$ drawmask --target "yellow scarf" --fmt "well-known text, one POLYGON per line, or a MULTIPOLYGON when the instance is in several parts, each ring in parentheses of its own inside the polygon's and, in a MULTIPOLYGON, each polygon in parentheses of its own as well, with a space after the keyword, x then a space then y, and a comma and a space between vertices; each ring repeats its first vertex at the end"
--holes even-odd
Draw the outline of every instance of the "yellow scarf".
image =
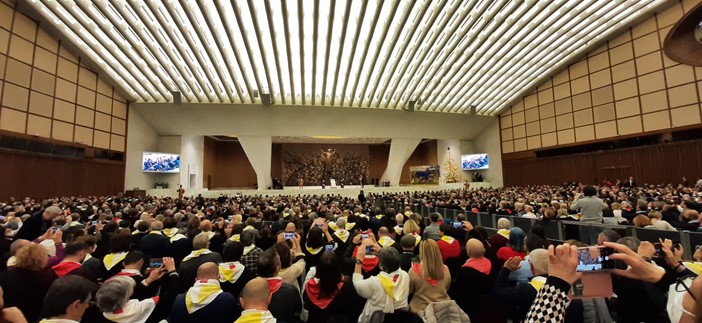
POLYGON ((702 263, 692 262, 683 262, 683 266, 685 267, 697 275, 702 275, 702 263))
POLYGON ((119 253, 112 253, 108 254, 103 258, 103 262, 104 266, 108 271, 118 264, 126 257, 127 253, 128 252, 121 252, 119 253))
POLYGON ((336 223, 334 222, 329 222, 328 225, 328 227, 332 229, 333 231, 337 231, 338 229, 338 227, 336 223))
POLYGON ((334 233, 338 238, 344 242, 346 242, 349 236, 349 232, 345 230, 341 229, 337 229, 334 233))
POLYGON ((413 233, 415 234, 412 234, 415 238, 416 239, 415 244, 416 247, 420 242, 421 240, 421 236, 419 234, 413 233))
POLYGON ((410 211, 406 211, 405 210, 404 215, 408 217, 412 215, 414 213, 410 211))
POLYGON ((246 267, 237 261, 233 262, 222 263, 218 265, 220 274, 220 282, 226 282, 235 283, 239 278, 242 274, 245 268, 246 267))
POLYGON ((184 262, 200 256, 203 255, 211 253, 212 252, 208 249, 200 249, 192 252, 181 261, 184 262))
POLYGON ((322 250, 324 249, 324 246, 315 249, 308 247, 310 246, 305 245, 306 250, 312 255, 316 255, 317 254, 322 250))
POLYGON ((394 230, 397 235, 401 235, 403 231, 403 227, 402 227, 398 225, 397 224, 394 228, 394 230))
POLYGON ((168 229, 163 229, 162 232, 165 236, 169 238, 173 238, 178 232, 179 230, 176 228, 170 228, 168 229))
POLYGON ((248 225, 242 230, 244 231, 249 230, 253 230, 256 228, 252 227, 254 226, 248 225))
POLYGON ((252 245, 246 246, 243 248, 243 254, 241 255, 245 255, 252 251, 256 246, 254 244, 250 244, 252 245))
POLYGON ((186 308, 189 314, 191 314, 200 309, 206 306, 214 300, 222 291, 220 287, 219 281, 212 279, 208 280, 202 281, 196 281, 193 287, 190 288, 187 293, 185 298, 186 304, 186 308))
POLYGON ((444 235, 444 236, 441 237, 441 240, 445 242, 450 245, 451 244, 456 240, 452 237, 444 235))
POLYGON ((229 240, 236 242, 240 242, 240 234, 235 234, 231 236, 229 240))
POLYGON ((407 297, 407 290, 402 289, 401 282, 403 280, 399 274, 399 271, 392 273, 381 272, 377 276, 383 288, 387 295, 395 301, 402 299, 407 297))
POLYGON ((239 318, 234 323, 267 323, 276 322, 276 320, 269 311, 251 310, 244 310, 239 318))
POLYGON ((355 227, 356 223, 352 222, 348 223, 345 224, 345 229, 347 230, 351 230, 355 227))
POLYGON ((498 234, 508 239, 509 239, 509 230, 507 229, 501 229, 497 231, 497 235, 498 234))
POLYGON ((383 236, 378 240, 378 244, 379 244, 384 248, 392 246, 395 242, 393 239, 387 236, 383 236))
POLYGON ((376 215, 375 218, 379 220, 382 219, 383 215, 376 215))
POLYGON ((542 288, 546 281, 546 278, 544 277, 536 276, 530 281, 530 285, 535 288, 537 292, 539 292, 541 288, 542 288))

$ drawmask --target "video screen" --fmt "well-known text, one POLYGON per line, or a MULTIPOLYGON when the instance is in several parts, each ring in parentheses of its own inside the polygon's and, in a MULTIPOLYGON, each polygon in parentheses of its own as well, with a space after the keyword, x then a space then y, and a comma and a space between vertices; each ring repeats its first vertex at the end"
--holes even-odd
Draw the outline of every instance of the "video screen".
POLYGON ((143 152, 142 165, 142 172, 151 172, 172 173, 176 173, 180 172, 180 156, 175 154, 160 153, 148 152, 143 152))
POLYGON ((578 249, 579 255, 578 264, 575 270, 579 272, 605 270, 614 268, 614 261, 609 256, 614 253, 614 249, 603 247, 583 247, 578 249))
POLYGON ((474 170, 489 169, 488 154, 472 154, 470 155, 462 155, 461 160, 462 170, 474 170))

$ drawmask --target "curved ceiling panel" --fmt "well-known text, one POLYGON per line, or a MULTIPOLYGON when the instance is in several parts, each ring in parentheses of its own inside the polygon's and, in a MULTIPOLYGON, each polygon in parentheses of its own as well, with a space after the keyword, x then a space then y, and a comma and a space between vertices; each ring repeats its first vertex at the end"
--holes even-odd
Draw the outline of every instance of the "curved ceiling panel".
POLYGON ((173 92, 180 92, 183 101, 194 103, 259 103, 261 95, 269 95, 272 104, 394 109, 408 109, 411 101, 413 110, 471 114, 472 105, 480 115, 494 115, 522 93, 620 27, 670 1, 666 0, 612 1, 582 0, 539 1, 535 0, 388 0, 349 0, 345 1, 307 0, 168 1, 136 0, 103 0, 49 1, 29 0, 29 4, 42 22, 51 24, 69 41, 137 102, 174 102, 173 92))

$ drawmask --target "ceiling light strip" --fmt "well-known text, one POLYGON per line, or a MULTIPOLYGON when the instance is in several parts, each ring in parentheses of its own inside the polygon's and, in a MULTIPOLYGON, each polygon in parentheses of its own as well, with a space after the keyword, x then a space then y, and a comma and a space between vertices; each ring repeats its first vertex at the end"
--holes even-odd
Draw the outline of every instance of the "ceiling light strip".
MULTIPOLYGON (((264 38, 264 32, 262 27, 259 22, 259 20, 264 14, 259 15, 253 0, 248 0, 247 5, 248 9, 248 13, 242 12, 244 19, 249 15, 252 23, 255 37, 252 37, 252 45, 258 49, 259 58, 261 62, 257 65, 258 70, 263 69, 265 77, 265 81, 261 88, 262 94, 269 94, 271 104, 276 102, 276 97, 279 93, 274 85, 274 78, 277 78, 277 75, 272 75, 273 71, 269 67, 269 54, 272 50, 265 47, 270 46, 269 42, 266 42, 264 38)), ((266 12, 264 10, 260 12, 266 12)))
POLYGON ((293 104, 297 104, 296 95, 300 92, 296 92, 294 74, 293 70, 294 68, 293 56, 292 41, 291 30, 289 24, 289 18, 287 6, 287 0, 279 0, 281 12, 283 19, 283 25, 286 54, 284 57, 287 59, 288 75, 290 87, 290 96, 293 104))
MULTIPOLYGON (((363 70, 360 75, 366 75, 362 84, 361 93, 359 96, 358 106, 363 108, 363 100, 366 99, 366 92, 370 86, 371 78, 372 77, 377 74, 376 67, 379 59, 383 53, 383 47, 387 50, 388 44, 386 39, 391 29, 397 32, 392 33, 399 38, 398 25, 392 23, 397 19, 401 20, 404 16, 406 22, 409 13, 403 11, 402 15, 398 15, 397 9, 401 6, 399 1, 393 1, 390 10, 390 14, 385 15, 380 24, 381 32, 374 28, 373 35, 378 36, 380 33, 380 37, 376 38, 375 45, 373 49, 373 61, 370 65, 367 61, 363 66, 363 70)), ((373 100, 372 93, 368 93, 368 106, 373 100)), ((387 52, 383 57, 383 62, 387 59, 388 55, 387 52)), ((356 85, 358 85, 358 80, 356 80, 356 85)), ((404 21, 400 24, 404 25, 404 21)))
POLYGON ((305 55, 304 46, 305 42, 304 33, 305 33, 304 26, 304 5, 303 0, 297 0, 297 23, 299 40, 298 44, 299 54, 299 65, 300 67, 298 75, 301 81, 301 97, 303 106, 306 102, 306 98, 307 94, 306 89, 307 83, 305 79, 305 66, 304 59, 305 55))
MULTIPOLYGON (((358 84, 360 79, 365 78, 367 81, 368 77, 363 77, 363 71, 365 70, 368 76, 370 75, 369 70, 370 64, 367 64, 366 59, 370 48, 373 43, 373 39, 377 36, 383 37, 380 39, 384 39, 388 31, 388 25, 381 26, 382 31, 376 30, 381 13, 384 9, 385 2, 380 2, 376 7, 375 13, 369 25, 368 31, 366 34, 366 39, 362 54, 359 56, 357 71, 359 71, 354 78, 349 105, 353 106, 356 98, 359 99, 358 107, 362 106, 362 98, 361 93, 357 93, 358 84)), ((392 2, 391 16, 394 16, 397 10, 399 3, 397 0, 392 2)), ((373 50, 375 53, 374 57, 376 62, 379 48, 377 45, 373 50)))
POLYGON ((331 7, 327 16, 327 25, 326 30, 327 34, 325 46, 325 54, 323 59, 324 65, 321 75, 322 80, 321 91, 321 105, 324 106, 326 102, 327 94, 328 94, 330 98, 335 95, 332 93, 327 93, 327 83, 328 79, 329 67, 329 63, 331 56, 331 49, 333 33, 334 22, 337 14, 337 9, 340 13, 343 8, 337 8, 336 1, 331 1, 331 7))
POLYGON ((276 35, 278 32, 282 33, 282 30, 276 30, 276 26, 274 23, 274 13, 270 1, 263 1, 265 8, 267 27, 269 32, 268 34, 270 38, 272 47, 272 53, 269 54, 273 56, 275 62, 278 85, 280 99, 282 104, 286 104, 286 93, 290 93, 289 88, 286 88, 283 75, 286 71, 284 70, 281 62, 285 57, 279 50, 276 35))
POLYGON ((99 66, 110 66, 111 71, 113 76, 118 83, 121 80, 131 94, 137 96, 146 102, 151 95, 147 93, 145 89, 136 85, 136 80, 126 69, 113 66, 107 62, 115 62, 116 58, 105 51, 96 46, 97 41, 91 41, 85 42, 81 36, 80 30, 84 28, 74 18, 72 22, 66 17, 70 17, 64 9, 62 13, 62 6, 58 3, 54 2, 51 7, 43 6, 44 10, 41 10, 43 3, 36 7, 41 13, 51 20, 55 22, 56 26, 64 32, 77 48, 85 50, 89 58, 99 66))
POLYGON ((345 100, 347 96, 347 88, 349 81, 350 77, 350 73, 353 63, 353 59, 355 56, 356 48, 357 50, 358 41, 362 27, 361 25, 364 19, 367 9, 368 4, 368 0, 363 0, 361 6, 359 15, 356 20, 356 31, 352 40, 352 44, 350 50, 348 58, 348 63, 345 70, 345 78, 337 80, 340 82, 343 82, 342 91, 340 92, 341 98, 340 106, 344 106, 345 100))
MULTIPOLYGON (((217 17, 218 17, 226 34, 228 42, 228 46, 231 46, 233 56, 236 63, 242 76, 242 80, 245 87, 242 91, 242 103, 245 103, 247 99, 249 103, 254 103, 252 94, 252 90, 258 87, 258 81, 255 73, 251 72, 255 66, 252 65, 244 65, 247 63, 251 64, 251 61, 246 57, 242 57, 242 55, 238 49, 233 47, 233 44, 239 43, 236 37, 238 36, 245 40, 245 37, 240 33, 234 33, 236 26, 229 23, 226 17, 232 17, 234 10, 223 6, 223 2, 219 1, 213 1, 216 8, 217 17), (252 84, 250 77, 253 77, 256 84, 252 84)), ((214 13, 210 15, 214 18, 214 13)), ((233 67, 234 70, 237 67, 233 67)))
POLYGON ((217 99, 220 103, 224 100, 221 94, 214 90, 215 79, 210 75, 209 68, 210 64, 205 58, 200 55, 199 49, 203 47, 200 41, 197 37, 188 14, 184 14, 180 11, 188 11, 183 9, 180 2, 171 2, 165 1, 163 3, 171 16, 174 24, 172 28, 167 28, 167 32, 176 35, 178 32, 185 41, 188 46, 174 46, 180 51, 182 56, 189 57, 191 52, 195 59, 186 59, 185 63, 189 65, 191 71, 204 74, 197 78, 206 96, 211 100, 217 99))
MULTIPOLYGON (((267 86, 261 82, 260 75, 255 71, 258 69, 258 65, 256 64, 254 59, 250 42, 245 32, 245 27, 242 20, 242 15, 239 9, 233 1, 231 4, 237 26, 243 41, 246 55, 251 68, 252 74, 255 79, 256 84, 255 84, 249 89, 258 91, 260 96, 262 87, 267 86)), ((252 104, 253 102, 253 96, 251 95, 252 104)), ((235 26, 232 24, 230 28, 235 26)), ((232 15, 227 15, 230 17, 232 15)))
MULTIPOLYGON (((63 2, 64 10, 73 12, 77 22, 83 26, 83 30, 89 33, 91 38, 101 39, 102 42, 94 41, 93 46, 99 47, 101 51, 112 53, 117 53, 116 59, 123 65, 127 67, 130 74, 134 76, 136 82, 156 101, 164 101, 168 92, 153 87, 154 79, 148 79, 140 69, 148 70, 149 68, 141 57, 137 55, 126 46, 117 45, 108 35, 109 30, 104 30, 105 25, 101 23, 96 23, 101 17, 95 17, 94 12, 90 10, 83 10, 79 2, 63 2), (140 65, 141 69, 136 68, 136 64, 140 65), (121 51, 114 51, 117 47, 121 51), (106 47, 110 47, 109 52, 106 47)), ((156 76, 152 73, 151 76, 156 76)))
POLYGON ((394 19, 389 22, 391 27, 395 26, 393 35, 390 41, 385 41, 386 37, 385 35, 381 41, 382 46, 374 61, 368 77, 365 82, 359 106, 363 106, 363 101, 367 92, 369 94, 366 107, 370 107, 374 101, 380 101, 380 97, 374 97, 380 84, 380 80, 382 76, 382 72, 386 67, 390 57, 392 56, 392 49, 399 45, 398 40, 408 21, 415 1, 403 2, 403 12, 398 22, 394 22, 394 19), (382 60, 380 67, 376 68, 378 61, 382 54, 382 60))
MULTIPOLYGON (((423 1, 421 6, 417 6, 413 7, 414 17, 411 28, 405 29, 403 32, 404 37, 400 36, 400 39, 404 39, 401 46, 401 50, 396 53, 395 58, 390 67, 389 71, 382 73, 384 75, 381 79, 382 89, 379 93, 381 99, 376 101, 376 108, 380 107, 381 101, 384 105, 384 108, 388 108, 391 104, 389 96, 393 93, 389 90, 393 86, 393 82, 399 82, 399 78, 396 73, 398 67, 403 60, 397 59, 405 56, 405 54, 410 46, 411 41, 405 41, 408 39, 412 39, 417 31, 419 25, 414 22, 422 20, 428 11, 430 4, 428 1, 423 1), (384 84, 382 81, 383 77, 385 80, 384 84)), ((375 96, 375 92, 381 87, 375 87, 373 96, 375 96)))
MULTIPOLYGON (((347 0, 346 5, 344 10, 343 23, 340 35, 340 40, 339 40, 337 53, 335 61, 336 62, 335 67, 332 71, 333 76, 331 79, 331 84, 332 88, 331 95, 331 103, 330 105, 334 106, 337 96, 337 92, 336 92, 340 68, 342 59, 342 55, 345 48, 345 41, 349 23, 350 21, 351 8, 352 2, 347 0)), ((339 99, 341 100, 345 94, 341 94, 339 99)))
POLYGON ((186 7, 181 7, 185 13, 188 21, 194 27, 196 38, 192 40, 199 43, 197 56, 203 61, 207 61, 205 72, 208 76, 218 97, 221 102, 230 103, 234 102, 234 93, 230 92, 224 84, 229 83, 231 72, 227 76, 224 72, 226 69, 214 62, 223 61, 218 56, 223 56, 220 54, 221 48, 219 43, 212 35, 212 29, 209 21, 205 16, 200 8, 200 1, 194 1, 190 2, 181 2, 181 6, 188 6, 186 7), (202 54, 204 48, 205 55, 202 54))
MULTIPOLYGON (((234 49, 232 49, 222 42, 222 37, 227 37, 226 40, 229 40, 226 33, 222 28, 218 29, 217 26, 221 26, 221 21, 216 21, 217 16, 210 10, 212 3, 208 3, 201 1, 196 1, 204 20, 208 27, 208 31, 211 32, 213 39, 224 62, 223 66, 228 74, 231 78, 231 88, 236 91, 226 91, 230 97, 230 102, 234 103, 233 94, 237 96, 239 103, 244 103, 244 99, 239 83, 244 81, 239 81, 239 77, 234 73, 237 68, 226 53, 229 49, 232 53, 234 49), (221 37, 214 37, 214 34, 217 34, 221 37)), ((214 67, 219 71, 223 69, 219 66, 214 67)), ((222 79, 227 80, 226 75, 222 75, 222 79)), ((225 81, 226 84, 229 81, 225 81)))

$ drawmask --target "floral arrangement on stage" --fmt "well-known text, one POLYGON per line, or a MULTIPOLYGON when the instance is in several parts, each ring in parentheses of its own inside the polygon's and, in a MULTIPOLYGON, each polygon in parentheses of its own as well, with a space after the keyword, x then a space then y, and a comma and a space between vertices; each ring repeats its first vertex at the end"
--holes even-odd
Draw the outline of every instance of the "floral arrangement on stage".
POLYGON ((322 185, 322 180, 328 187, 331 179, 336 179, 336 186, 345 185, 360 185, 361 178, 365 181, 369 181, 369 175, 368 168, 369 163, 368 158, 357 154, 346 154, 342 155, 330 150, 324 151, 320 154, 309 155, 305 155, 288 152, 283 152, 282 161, 282 179, 285 186, 298 186, 300 177, 306 186, 318 186, 322 185))

